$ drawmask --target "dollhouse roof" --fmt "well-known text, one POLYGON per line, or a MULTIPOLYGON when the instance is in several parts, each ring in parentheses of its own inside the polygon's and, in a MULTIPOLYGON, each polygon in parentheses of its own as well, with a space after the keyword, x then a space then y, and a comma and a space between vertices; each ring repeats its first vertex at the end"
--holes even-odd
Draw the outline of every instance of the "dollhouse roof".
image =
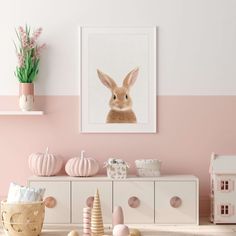
POLYGON ((210 170, 209 170, 211 174, 236 174, 236 155, 220 155, 212 154, 212 157, 210 166, 210 170))

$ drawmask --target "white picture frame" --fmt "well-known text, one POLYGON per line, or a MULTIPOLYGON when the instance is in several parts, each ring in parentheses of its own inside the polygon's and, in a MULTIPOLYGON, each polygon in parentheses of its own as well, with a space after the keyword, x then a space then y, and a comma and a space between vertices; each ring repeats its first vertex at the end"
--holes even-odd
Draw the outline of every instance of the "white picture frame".
POLYGON ((80 132, 85 133, 156 133, 156 36, 156 27, 128 27, 124 28, 104 27, 79 27, 79 51, 80 97, 80 132), (126 95, 120 94, 113 95, 116 91, 107 86, 107 82, 102 80, 107 78, 107 74, 114 80, 118 87, 124 86, 124 78, 130 77, 135 77, 131 86, 131 79, 125 80, 130 82, 126 95), (136 119, 130 118, 128 121, 116 116, 117 114, 126 117, 130 112, 130 106, 136 119), (119 101, 122 111, 129 111, 123 114, 115 108, 119 101), (98 70, 102 72, 102 79, 98 74, 98 70), (110 115, 110 111, 114 112, 115 116, 110 115), (129 99, 132 99, 132 107, 130 104, 129 99), (131 72, 131 76, 129 72, 137 70, 135 73, 131 72))

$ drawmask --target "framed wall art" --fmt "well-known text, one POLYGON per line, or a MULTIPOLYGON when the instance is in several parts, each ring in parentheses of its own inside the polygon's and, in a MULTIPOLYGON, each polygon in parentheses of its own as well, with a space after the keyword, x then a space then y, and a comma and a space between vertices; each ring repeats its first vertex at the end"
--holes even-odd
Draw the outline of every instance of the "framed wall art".
POLYGON ((80 132, 89 133, 152 133, 156 132, 156 27, 126 28, 122 28, 80 27, 79 31, 80 51, 80 77, 81 75, 80 98, 81 111, 80 118, 80 132))

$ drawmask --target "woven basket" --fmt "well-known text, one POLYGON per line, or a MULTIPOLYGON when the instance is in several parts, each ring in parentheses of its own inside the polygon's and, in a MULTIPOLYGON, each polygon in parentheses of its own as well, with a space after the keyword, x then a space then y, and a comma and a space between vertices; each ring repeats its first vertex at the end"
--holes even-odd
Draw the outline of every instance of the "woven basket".
POLYGON ((128 163, 120 159, 110 158, 103 164, 105 164, 104 167, 105 168, 107 169, 107 174, 108 178, 113 179, 124 179, 126 178, 128 173, 129 165, 128 163))
POLYGON ((6 201, 2 201, 1 204, 1 215, 2 225, 6 235, 13 236, 36 236, 40 235, 42 228, 44 220, 45 210, 45 206, 43 201, 30 203, 7 203, 6 201))
POLYGON ((122 164, 121 164, 115 163, 117 164, 111 164, 106 166, 107 170, 107 176, 111 179, 126 179, 128 171, 128 167, 126 163, 122 164))

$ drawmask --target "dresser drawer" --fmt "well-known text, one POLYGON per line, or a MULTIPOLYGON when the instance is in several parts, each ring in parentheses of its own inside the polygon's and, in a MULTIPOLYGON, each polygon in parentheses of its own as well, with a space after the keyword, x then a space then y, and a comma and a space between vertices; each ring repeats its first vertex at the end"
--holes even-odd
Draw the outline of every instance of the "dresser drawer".
POLYGON ((172 182, 164 181, 155 182, 155 222, 159 224, 198 224, 198 185, 197 181, 170 181, 172 182))
POLYGON ((51 208, 46 208, 45 215, 45 219, 44 223, 49 224, 60 224, 58 223, 65 224, 69 224, 70 222, 70 182, 56 182, 58 181, 52 182, 48 182, 44 181, 40 182, 36 181, 35 182, 30 181, 29 183, 31 187, 39 188, 45 188, 46 190, 45 195, 45 199, 48 197, 52 197, 56 200, 56 204, 55 207, 51 208))
POLYGON ((113 206, 120 206, 123 208, 125 220, 125 223, 131 224, 134 223, 154 223, 154 182, 150 181, 132 181, 128 182, 124 181, 118 181, 113 183, 114 187, 113 192, 113 206))
POLYGON ((101 205, 103 217, 103 222, 107 224, 111 224, 112 214, 112 182, 110 181, 99 182, 93 181, 76 181, 72 182, 72 223, 82 223, 83 219, 82 212, 83 212, 82 208, 87 207, 87 202, 91 201, 91 197, 93 197, 94 196, 97 189, 99 190, 101 205))

